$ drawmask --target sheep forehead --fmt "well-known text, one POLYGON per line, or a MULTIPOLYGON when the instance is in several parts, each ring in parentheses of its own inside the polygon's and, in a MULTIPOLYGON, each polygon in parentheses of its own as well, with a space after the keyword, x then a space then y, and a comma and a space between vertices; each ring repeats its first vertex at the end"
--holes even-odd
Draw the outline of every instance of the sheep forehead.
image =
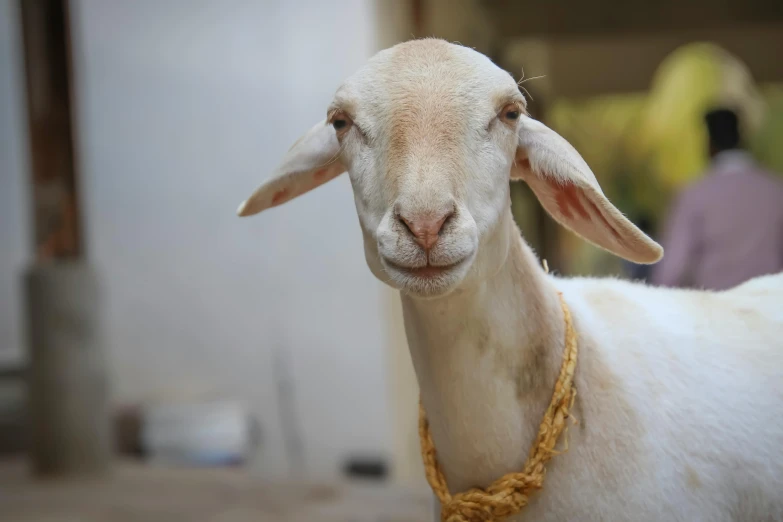
POLYGON ((346 108, 372 131, 387 134, 393 130, 383 124, 401 120, 410 125, 413 119, 427 121, 429 130, 435 130, 439 127, 450 126, 453 132, 474 120, 482 121, 504 100, 520 93, 512 77, 494 64, 485 56, 469 48, 436 39, 423 39, 402 43, 376 54, 366 65, 345 81, 335 96, 335 104, 346 108))

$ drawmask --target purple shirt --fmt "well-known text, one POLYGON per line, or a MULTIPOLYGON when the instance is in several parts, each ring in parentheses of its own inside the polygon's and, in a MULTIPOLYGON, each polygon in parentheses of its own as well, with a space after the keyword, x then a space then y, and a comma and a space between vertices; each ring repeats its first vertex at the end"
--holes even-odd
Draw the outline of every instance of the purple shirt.
POLYGON ((676 201, 662 242, 665 250, 664 258, 653 270, 651 282, 659 285, 720 290, 731 288, 754 277, 783 271, 783 181, 758 167, 747 154, 741 151, 726 151, 717 155, 705 177, 680 195, 676 201))

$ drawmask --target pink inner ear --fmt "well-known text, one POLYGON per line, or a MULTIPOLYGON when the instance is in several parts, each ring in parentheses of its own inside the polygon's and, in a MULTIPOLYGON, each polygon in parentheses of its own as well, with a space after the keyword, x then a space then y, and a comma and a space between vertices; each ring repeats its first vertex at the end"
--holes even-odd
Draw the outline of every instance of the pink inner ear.
POLYGON ((334 169, 330 170, 328 167, 324 167, 309 175, 309 173, 301 173, 306 176, 297 182, 292 186, 285 186, 275 191, 271 199, 270 206, 276 206, 286 202, 296 196, 313 189, 334 178, 339 172, 334 169))
POLYGON ((567 219, 574 219, 573 209, 577 212, 581 218, 590 221, 591 217, 583 205, 580 199, 578 190, 575 184, 569 183, 563 185, 553 180, 546 180, 555 196, 555 200, 559 210, 567 219))
POLYGON ((546 180, 555 196, 555 200, 559 210, 567 219, 574 219, 573 209, 584 220, 589 222, 593 221, 594 216, 598 218, 606 229, 612 234, 619 244, 627 246, 621 235, 609 222, 604 216, 598 207, 589 199, 585 197, 575 184, 569 183, 562 185, 553 180, 546 180), (583 201, 590 207, 592 214, 584 207, 583 201))
POLYGON ((610 224, 597 207, 593 202, 588 200, 588 203, 592 208, 594 212, 599 218, 603 223, 605 227, 609 230, 618 242, 623 245, 627 246, 625 242, 621 236, 614 227, 610 224))
POLYGON ((332 170, 332 172, 327 168, 322 168, 315 172, 312 177, 312 181, 309 185, 308 190, 315 188, 321 185, 334 178, 336 175, 332 170))
POLYGON ((271 202, 273 206, 282 203, 287 197, 289 192, 289 188, 284 188, 277 191, 274 195, 271 202))

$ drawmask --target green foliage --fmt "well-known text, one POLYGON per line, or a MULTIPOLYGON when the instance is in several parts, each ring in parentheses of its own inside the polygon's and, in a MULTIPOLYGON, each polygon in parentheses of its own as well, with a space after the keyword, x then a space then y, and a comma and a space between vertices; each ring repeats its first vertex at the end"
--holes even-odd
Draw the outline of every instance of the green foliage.
POLYGON ((765 97, 768 101, 768 114, 751 143, 751 150, 760 162, 780 175, 783 171, 783 86, 769 86, 763 90, 765 97))
MULTIPOLYGON (((779 172, 783 169, 783 86, 769 86, 761 90, 756 87, 743 64, 720 48, 708 43, 696 43, 679 48, 661 64, 648 93, 623 94, 586 100, 558 100, 551 109, 548 123, 573 144, 589 164, 608 197, 633 221, 645 218, 652 222, 653 234, 663 221, 672 196, 701 175, 707 164, 707 138, 703 120, 704 112, 715 105, 729 105, 738 110, 746 125, 750 147, 760 161, 779 172)), ((619 271, 620 265, 608 254, 563 234, 562 250, 570 265, 564 269, 571 273, 603 273, 619 271)))

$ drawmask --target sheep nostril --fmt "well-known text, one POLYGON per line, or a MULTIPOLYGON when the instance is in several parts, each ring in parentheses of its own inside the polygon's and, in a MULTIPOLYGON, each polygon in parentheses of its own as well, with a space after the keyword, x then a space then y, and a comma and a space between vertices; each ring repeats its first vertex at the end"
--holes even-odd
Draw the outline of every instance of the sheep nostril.
POLYGON ((407 218, 401 214, 398 216, 400 221, 412 235, 414 240, 423 248, 428 251, 433 247, 438 240, 441 231, 444 225, 454 214, 453 209, 446 212, 435 216, 430 213, 415 217, 409 216, 407 218))
POLYGON ((400 223, 406 228, 409 233, 415 236, 415 234, 413 231, 411 223, 402 216, 398 215, 397 217, 400 223))

